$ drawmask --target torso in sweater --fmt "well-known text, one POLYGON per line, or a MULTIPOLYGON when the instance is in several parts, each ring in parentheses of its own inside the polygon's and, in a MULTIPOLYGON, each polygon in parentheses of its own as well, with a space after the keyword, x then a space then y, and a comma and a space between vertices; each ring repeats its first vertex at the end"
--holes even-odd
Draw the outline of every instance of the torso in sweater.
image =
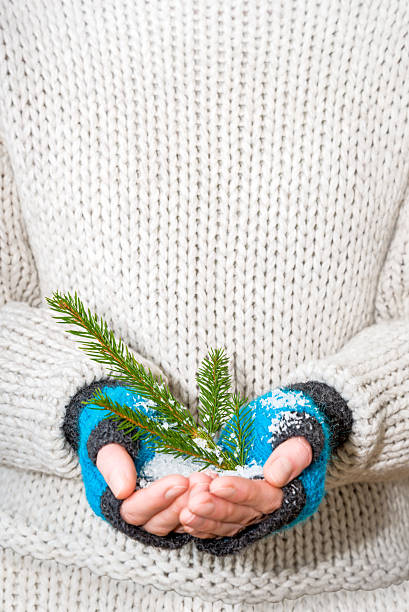
POLYGON ((42 295, 76 289, 86 304, 108 319, 127 342, 162 367, 192 408, 198 395, 194 374, 210 346, 225 346, 232 359, 234 383, 251 397, 279 383, 280 377, 303 360, 332 353, 376 316, 377 286, 408 177, 408 54, 401 51, 408 23, 404 1, 364 7, 357 3, 261 2, 250 7, 242 3, 115 3, 77 2, 67 8, 55 2, 33 13, 16 4, 8 14, 14 22, 7 27, 6 85, 2 93, 1 116, 21 197, 21 204, 39 276, 42 295))
MULTIPOLYGON (((168 376, 174 391, 194 412, 198 396, 195 374, 209 348, 225 346, 232 365, 233 383, 242 394, 251 398, 277 385, 294 368, 305 361, 333 354, 368 324, 402 315, 397 294, 405 284, 389 282, 400 274, 388 258, 408 182, 409 144, 408 134, 409 56, 407 51, 408 11, 406 0, 384 2, 293 0, 286 2, 230 0, 226 2, 87 0, 33 3, 7 2, 3 14, 5 53, 0 62, 0 128, 16 182, 31 260, 14 262, 15 270, 36 266, 39 286, 25 284, 24 269, 18 289, 10 298, 38 305, 55 290, 77 292, 87 306, 104 317, 129 346, 159 365, 168 376)), ((213 598, 227 593, 231 601, 292 596, 339 584, 372 580, 380 555, 390 582, 394 579, 402 533, 388 516, 408 516, 398 484, 362 484, 331 494, 320 513, 300 531, 286 534, 247 552, 249 556, 201 566, 202 558, 168 556, 208 578, 213 567, 213 598), (319 581, 312 562, 321 564, 319 581), (333 574, 326 575, 331 554, 333 574)), ((132 556, 134 548, 93 522, 90 538, 81 521, 89 516, 80 482, 51 483, 41 474, 29 490, 26 473, 21 476, 17 511, 31 503, 28 521, 40 525, 35 545, 40 559, 55 552, 41 543, 56 540, 62 523, 50 520, 51 537, 43 537, 44 514, 31 497, 44 486, 53 494, 37 493, 47 504, 53 517, 76 500, 81 511, 64 514, 66 522, 75 521, 69 545, 74 562, 116 578, 145 580, 145 560, 132 556), (103 551, 103 571, 97 552, 108 539, 111 548, 103 551)), ((148 580, 187 594, 185 574, 164 571, 166 555, 155 551, 148 580)), ((66 542, 62 537, 58 554, 65 564, 66 542)), ((13 536, 12 520, 2 539, 13 536)), ((402 550, 399 568, 407 567, 402 550)))

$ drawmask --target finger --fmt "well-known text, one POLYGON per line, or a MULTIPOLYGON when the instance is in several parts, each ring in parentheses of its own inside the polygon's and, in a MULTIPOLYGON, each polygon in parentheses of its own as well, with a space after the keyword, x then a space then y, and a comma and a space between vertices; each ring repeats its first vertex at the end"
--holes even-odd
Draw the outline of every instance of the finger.
MULTIPOLYGON (((169 507, 155 515, 146 523, 142 526, 145 530, 158 535, 166 535, 171 531, 176 531, 180 527, 184 530, 180 522, 179 515, 180 511, 187 505, 189 494, 188 490, 179 496, 169 507)), ((190 491, 193 487, 197 490, 208 490, 208 485, 213 478, 217 477, 217 473, 213 473, 207 472, 199 472, 191 474, 189 478, 190 491)))
MULTIPOLYGON (((228 501, 208 492, 199 492, 197 495, 189 497, 187 508, 191 513, 200 517, 229 523, 246 524, 264 512, 251 506, 241 505, 228 501)), ((182 512, 179 517, 183 525, 185 521, 186 513, 182 512)), ((191 524, 196 527, 196 521, 191 524)))
POLYGON ((129 454, 124 447, 116 443, 111 443, 102 447, 97 454, 96 465, 104 478, 107 484, 116 498, 121 499, 127 498, 135 490, 137 475, 134 462, 129 454))
POLYGON ((310 444, 303 436, 297 436, 289 439, 279 445, 273 452, 265 464, 263 470, 265 479, 272 485, 278 487, 283 487, 299 475, 312 462, 312 449, 310 444))
MULTIPOLYGON (((281 506, 283 498, 283 493, 281 489, 271 485, 265 479, 256 480, 233 476, 225 476, 213 481, 209 486, 209 491, 212 495, 232 503, 236 505, 249 507, 262 513, 267 514, 277 509, 281 506)), ((230 510, 230 506, 224 506, 225 511, 230 510)), ((236 521, 236 514, 234 520, 236 521)))
POLYGON ((203 472, 206 475, 210 476, 210 477, 212 480, 218 477, 219 477, 220 474, 216 472, 209 469, 207 469, 203 472))
POLYGON ((150 486, 138 490, 122 502, 120 510, 121 517, 128 523, 136 525, 143 525, 156 514, 161 511, 170 506, 176 498, 187 490, 188 486, 188 479, 179 474, 172 474, 152 483, 150 486))
POLYGON ((183 528, 179 519, 179 515, 182 509, 186 506, 189 495, 189 490, 187 490, 176 498, 166 509, 159 512, 155 515, 143 525, 144 530, 148 531, 157 535, 162 536, 166 535, 172 531, 177 531, 178 528, 183 528))
POLYGON ((209 492, 209 486, 213 479, 218 477, 216 476, 212 476, 204 472, 195 472, 189 475, 189 498, 201 492, 209 492))
POLYGON ((189 487, 191 492, 195 491, 196 492, 200 490, 208 490, 208 486, 212 481, 213 479, 217 478, 217 474, 204 472, 195 472, 189 475, 189 487))
POLYGON ((220 536, 230 536, 242 529, 245 525, 241 523, 225 522, 219 521, 209 518, 203 518, 192 513, 186 508, 184 508, 180 515, 185 531, 196 537, 199 532, 211 533, 220 536))

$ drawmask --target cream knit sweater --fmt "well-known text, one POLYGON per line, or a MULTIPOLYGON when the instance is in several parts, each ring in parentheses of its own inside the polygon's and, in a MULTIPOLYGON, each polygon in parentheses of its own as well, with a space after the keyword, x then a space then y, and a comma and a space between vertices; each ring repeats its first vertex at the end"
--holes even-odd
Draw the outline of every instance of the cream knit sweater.
MULTIPOLYGON (((408 44, 409 12, 406 0, 253 0, 53 0, 0 0, 1 255, 0 260, 0 536, 3 609, 136 609, 141 586, 160 593, 156 609, 228 610, 219 601, 249 609, 256 603, 271 611, 273 602, 323 592, 316 602, 329 602, 329 591, 382 588, 409 579, 409 61, 408 44), (213 558, 189 545, 176 551, 153 548, 131 540, 94 515, 87 504, 77 458, 61 434, 65 406, 79 388, 107 374, 103 367, 89 360, 52 316, 43 298, 55 291, 77 291, 87 306, 101 314, 145 363, 165 376, 174 392, 195 413, 198 395, 195 374, 209 347, 224 346, 232 358, 234 383, 246 397, 255 397, 278 385, 317 379, 336 388, 354 413, 353 431, 347 443, 338 449, 328 469, 326 497, 315 516, 292 530, 262 540, 233 557, 213 558)), ((387 589, 377 601, 387 608, 387 589)))

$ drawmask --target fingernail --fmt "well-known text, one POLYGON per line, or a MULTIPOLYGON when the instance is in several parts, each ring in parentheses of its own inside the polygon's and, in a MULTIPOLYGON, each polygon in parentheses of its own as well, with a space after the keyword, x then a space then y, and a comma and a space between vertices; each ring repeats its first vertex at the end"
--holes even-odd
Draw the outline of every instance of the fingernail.
POLYGON ((204 483, 197 483, 192 486, 191 492, 194 493, 200 493, 208 489, 209 485, 208 481, 204 483))
POLYGON ((167 499, 175 497, 185 491, 187 487, 185 486, 174 486, 166 491, 164 495, 165 498, 167 499))
POLYGON ((298 437, 300 438, 296 438, 297 443, 302 447, 304 456, 304 461, 309 464, 312 460, 312 448, 309 442, 303 437, 298 437))
POLYGON ((272 478, 276 481, 278 486, 283 486, 288 483, 291 474, 293 470, 292 464, 288 458, 284 456, 282 456, 273 461, 270 467, 269 473, 271 478, 272 478))
POLYGON ((119 494, 127 487, 128 483, 128 479, 125 474, 119 472, 115 472, 109 480, 108 484, 115 497, 119 494))
POLYGON ((215 495, 219 495, 223 497, 231 497, 235 494, 235 489, 232 487, 219 487, 217 488, 212 488, 211 492, 215 494, 215 495))

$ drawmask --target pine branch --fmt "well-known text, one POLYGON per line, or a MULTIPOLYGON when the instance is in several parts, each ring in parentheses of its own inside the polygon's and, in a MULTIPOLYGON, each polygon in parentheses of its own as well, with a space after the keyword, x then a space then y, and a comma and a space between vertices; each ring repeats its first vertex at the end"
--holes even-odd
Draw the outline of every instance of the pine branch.
POLYGON ((143 411, 134 406, 133 408, 120 404, 106 395, 99 388, 92 398, 81 402, 101 410, 106 410, 111 413, 106 417, 119 423, 118 428, 135 440, 143 438, 147 445, 154 450, 176 456, 185 459, 190 459, 194 462, 205 463, 203 469, 211 465, 224 469, 234 469, 236 463, 229 454, 225 452, 210 439, 204 430, 198 430, 199 435, 195 438, 188 437, 178 428, 172 428, 166 419, 152 419, 143 411), (207 447, 198 444, 197 440, 204 441, 207 447))
POLYGON ((198 414, 204 426, 211 436, 217 432, 231 415, 229 402, 231 381, 228 369, 228 360, 224 353, 224 349, 210 349, 209 356, 204 358, 201 369, 199 369, 196 379, 201 393, 199 397, 198 414))
POLYGON ((178 422, 180 427, 192 436, 197 435, 197 425, 191 413, 178 402, 160 376, 160 384, 149 368, 148 374, 143 365, 137 361, 122 340, 116 341, 113 331, 109 329, 106 322, 101 317, 99 323, 97 315, 92 315, 91 310, 86 311, 85 307, 75 291, 74 299, 70 294, 62 295, 55 291, 53 298, 45 298, 53 311, 61 312, 63 316, 53 316, 57 321, 81 327, 81 331, 75 330, 66 330, 71 334, 88 339, 88 342, 79 340, 80 346, 90 358, 95 361, 109 366, 111 375, 132 390, 155 403, 156 409, 169 419, 178 422))
POLYGON ((149 400, 157 413, 154 420, 136 407, 123 406, 103 394, 99 389, 92 399, 82 402, 94 408, 109 411, 107 418, 117 421, 117 428, 131 434, 134 440, 144 437, 148 446, 158 451, 204 464, 203 470, 211 464, 226 470, 233 469, 238 465, 244 465, 251 439, 252 422, 248 412, 240 410, 246 401, 236 394, 232 396, 229 391, 231 382, 228 370, 228 362, 223 349, 210 350, 209 357, 205 358, 197 376, 200 392, 198 412, 204 427, 198 425, 189 411, 177 401, 160 375, 160 380, 138 362, 121 339, 116 341, 113 331, 109 329, 105 321, 87 310, 75 292, 74 298, 70 294, 62 295, 55 291, 53 298, 45 298, 53 311, 60 313, 55 320, 81 328, 67 332, 86 340, 78 340, 80 346, 90 358, 109 367, 109 373, 131 390, 149 400), (215 434, 228 419, 232 419, 226 430, 230 437, 225 443, 226 451, 214 442, 215 434))

